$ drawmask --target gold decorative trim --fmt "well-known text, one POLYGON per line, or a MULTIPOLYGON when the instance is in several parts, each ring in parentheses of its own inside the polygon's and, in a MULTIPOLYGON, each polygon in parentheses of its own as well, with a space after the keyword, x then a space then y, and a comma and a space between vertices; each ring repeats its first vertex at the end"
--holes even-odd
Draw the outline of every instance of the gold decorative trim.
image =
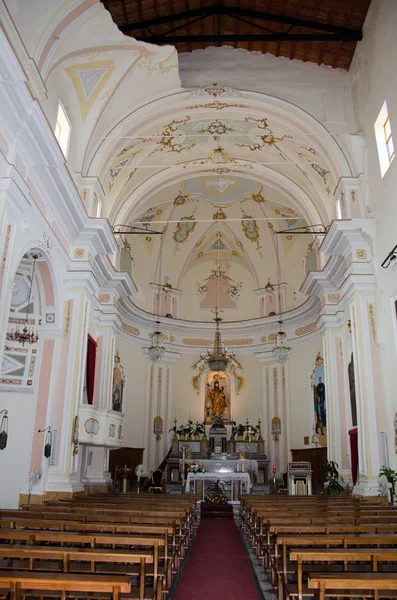
POLYGON ((297 329, 294 333, 298 336, 304 335, 311 332, 316 329, 316 323, 311 323, 309 324, 297 329))
POLYGON ((369 304, 368 307, 369 318, 371 326, 373 340, 375 341, 376 337, 375 320, 374 312, 374 308, 372 304, 369 304))
POLYGON ((335 303, 339 302, 340 298, 340 294, 338 293, 334 293, 336 294, 328 294, 328 302, 335 303))
POLYGON ((110 302, 110 294, 101 293, 98 298, 100 303, 106 303, 110 302))
POLYGON ((127 333, 135 336, 139 336, 140 334, 140 330, 134 327, 123 322, 121 325, 121 329, 127 333))
POLYGON ((357 249, 356 252, 356 258, 361 259, 366 259, 367 257, 367 251, 364 249, 357 249))
POLYGON ((73 300, 72 299, 68 299, 66 303, 65 320, 65 328, 64 332, 66 338, 67 336, 70 328, 72 311, 73 300))
POLYGON ((80 259, 84 257, 85 253, 85 249, 83 248, 76 248, 74 252, 74 257, 80 259))

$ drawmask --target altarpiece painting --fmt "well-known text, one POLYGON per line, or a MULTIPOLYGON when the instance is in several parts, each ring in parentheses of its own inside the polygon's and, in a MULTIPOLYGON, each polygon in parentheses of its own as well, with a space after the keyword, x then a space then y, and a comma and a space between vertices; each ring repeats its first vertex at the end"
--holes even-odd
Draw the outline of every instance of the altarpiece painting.
POLYGON ((313 394, 314 422, 314 436, 320 446, 327 446, 327 432, 326 395, 325 378, 324 361, 319 352, 316 357, 315 367, 312 374, 311 379, 313 394))
POLYGON ((120 357, 118 351, 117 351, 114 358, 113 380, 112 395, 112 410, 118 412, 122 412, 123 393, 124 389, 125 379, 124 370, 120 362, 120 357))

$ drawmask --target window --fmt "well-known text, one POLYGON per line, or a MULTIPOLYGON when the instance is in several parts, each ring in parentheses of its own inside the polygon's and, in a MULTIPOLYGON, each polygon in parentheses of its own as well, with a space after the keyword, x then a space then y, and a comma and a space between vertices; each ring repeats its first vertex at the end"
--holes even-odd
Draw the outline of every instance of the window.
POLYGON ((71 128, 70 122, 68 118, 65 110, 61 102, 60 102, 58 106, 58 110, 56 123, 55 128, 55 136, 60 146, 66 159, 68 153, 69 147, 71 128))
POLYGON ((394 158, 395 153, 390 121, 386 101, 382 107, 374 126, 379 158, 381 174, 382 178, 384 176, 394 158))
POLYGON ((389 161, 390 163, 393 159, 395 154, 393 140, 391 132, 390 121, 389 117, 388 116, 383 126, 384 130, 384 136, 385 136, 387 152, 388 152, 389 161))

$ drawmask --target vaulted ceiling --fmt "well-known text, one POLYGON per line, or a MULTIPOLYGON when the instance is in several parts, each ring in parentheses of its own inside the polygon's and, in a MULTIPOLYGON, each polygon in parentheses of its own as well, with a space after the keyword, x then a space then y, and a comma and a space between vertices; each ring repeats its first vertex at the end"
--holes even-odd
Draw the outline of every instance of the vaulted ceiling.
POLYGON ((329 66, 348 70, 358 41, 362 38, 362 29, 371 0, 162 0, 101 0, 122 32, 136 39, 157 44, 174 44, 179 52, 190 52, 198 48, 226 45, 329 66))

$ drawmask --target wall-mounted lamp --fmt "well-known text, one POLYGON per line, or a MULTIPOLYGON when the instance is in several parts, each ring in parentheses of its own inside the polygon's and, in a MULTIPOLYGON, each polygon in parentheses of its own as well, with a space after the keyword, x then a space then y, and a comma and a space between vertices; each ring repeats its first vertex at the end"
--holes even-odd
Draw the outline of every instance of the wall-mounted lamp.
POLYGON ((272 420, 272 436, 274 441, 278 441, 279 437, 281 434, 281 421, 279 417, 274 417, 272 420))
POLYGON ((389 253, 382 263, 381 264, 382 268, 387 269, 394 260, 396 260, 397 256, 397 244, 389 253))
POLYGON ((51 445, 52 437, 51 426, 47 426, 46 428, 42 430, 40 429, 39 428, 38 433, 46 433, 45 439, 44 450, 44 455, 46 458, 50 458, 51 454, 51 445))
POLYGON ((163 434, 163 420, 160 416, 156 416, 154 420, 153 425, 153 433, 155 434, 156 438, 157 441, 161 440, 161 438, 163 434))
POLYGON ((3 415, 0 422, 0 450, 1 450, 5 449, 7 445, 8 433, 8 410, 4 409, 0 411, 0 415, 3 415))

